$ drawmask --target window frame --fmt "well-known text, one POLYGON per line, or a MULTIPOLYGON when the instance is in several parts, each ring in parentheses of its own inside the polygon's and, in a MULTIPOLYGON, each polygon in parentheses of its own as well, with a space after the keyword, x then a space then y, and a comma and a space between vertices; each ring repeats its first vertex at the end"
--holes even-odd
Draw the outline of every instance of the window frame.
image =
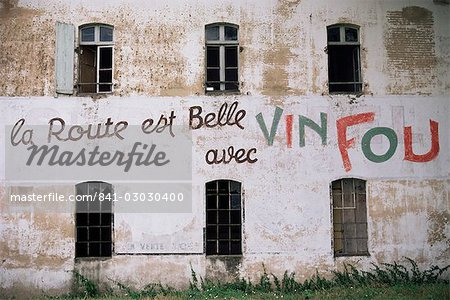
POLYGON ((233 256, 241 256, 243 255, 244 205, 244 195, 241 182, 230 179, 217 179, 205 183, 205 224, 204 247, 204 252, 206 256, 224 256, 228 257, 233 256), (232 208, 232 195, 239 195, 239 208, 232 208), (228 223, 221 223, 220 219, 222 218, 220 213, 220 212, 226 211, 228 215, 228 223), (239 210, 239 223, 232 222, 233 218, 231 214, 239 210), (220 199, 224 199, 225 195, 227 199, 228 208, 221 208, 220 199), (208 207, 209 197, 215 197, 215 208, 208 207), (220 237, 220 228, 227 228, 228 237, 220 237), (235 228, 239 227, 239 233, 237 238, 232 236, 233 227, 235 228), (227 192, 220 192, 221 188, 219 185, 224 183, 225 181, 227 185, 227 192), (239 246, 238 251, 231 250, 233 242, 238 242, 239 246), (220 241, 223 246, 226 242, 228 245, 228 251, 221 251, 220 241), (209 222, 209 217, 211 212, 215 213, 215 222, 209 222), (231 190, 232 184, 239 186, 239 191, 236 193, 231 190), (214 192, 208 193, 208 185, 215 185, 215 189, 214 192), (215 234, 211 236, 209 234, 209 228, 212 228, 215 227, 215 234), (215 242, 215 248, 213 251, 209 251, 209 245, 211 245, 215 242))
POLYGON ((326 27, 327 38, 328 82, 328 89, 330 94, 362 94, 364 88, 361 69, 361 45, 360 30, 360 26, 354 24, 342 23, 330 25, 326 27), (354 46, 357 52, 356 56, 357 56, 356 62, 357 66, 351 66, 353 73, 353 81, 331 81, 330 77, 331 70, 336 67, 331 66, 330 48, 335 46, 354 46), (346 28, 352 29, 356 30, 357 41, 346 41, 346 37, 345 32, 346 28), (329 41, 329 30, 335 28, 339 28, 339 41, 329 41), (332 92, 331 86, 333 85, 337 86, 342 85, 353 85, 353 91, 334 90, 332 92), (357 73, 357 76, 354 74, 357 73))
POLYGON ((79 48, 78 55, 78 75, 77 90, 78 94, 110 94, 114 92, 114 49, 115 39, 114 26, 108 24, 100 23, 91 23, 87 24, 79 25, 78 31, 79 43, 78 41, 79 48), (80 82, 81 78, 81 74, 80 57, 83 46, 88 46, 95 47, 95 52, 94 64, 96 69, 95 74, 96 77, 95 82, 80 82), (111 55, 112 64, 111 67, 111 82, 100 82, 100 48, 112 48, 111 55), (100 36, 101 27, 107 28, 112 30, 112 41, 101 41, 100 36), (88 28, 94 28, 94 41, 82 41, 82 31, 88 28), (86 92, 80 91, 82 85, 95 85, 95 92, 86 92), (100 85, 109 85, 110 89, 107 91, 100 91, 100 85))
POLYGON ((205 94, 237 93, 241 92, 240 91, 239 74, 240 64, 239 55, 240 51, 239 42, 240 37, 239 34, 239 25, 230 23, 219 22, 205 25, 204 38, 205 36, 205 94), (218 67, 208 67, 208 47, 219 47, 219 81, 208 80, 208 69, 216 68, 218 67), (236 67, 227 67, 225 59, 225 47, 236 47, 236 67), (219 27, 219 40, 208 40, 206 32, 207 32, 208 28, 217 27, 215 26, 219 27), (236 40, 225 40, 225 27, 231 27, 236 29, 237 35, 236 40), (226 69, 236 69, 237 75, 237 81, 226 81, 226 69), (219 83, 219 90, 210 90, 209 84, 215 84, 219 83), (234 84, 238 87, 235 89, 226 89, 226 84, 234 84))
MULTIPOLYGON (((105 201, 99 201, 96 193, 93 199, 96 199, 100 208, 98 212, 94 211, 90 211, 89 206, 96 202, 76 201, 75 205, 75 259, 107 259, 111 258, 114 252, 114 215, 113 202, 107 201, 110 205, 109 212, 102 212, 102 207, 105 203, 105 201), (99 255, 92 255, 90 244, 99 243, 99 255), (92 229, 97 229, 100 233, 100 238, 96 240, 90 238, 90 233, 92 229), (95 214, 98 215, 99 224, 92 225, 90 224, 91 216, 95 214), (79 230, 85 228, 87 236, 86 240, 80 240, 79 230), (102 255, 103 249, 102 244, 109 244, 109 255, 102 255), (78 248, 85 244, 87 255, 80 254, 78 248), (109 229, 108 239, 102 239, 103 231, 104 228, 109 229), (103 224, 103 215, 110 215, 109 218, 110 221, 108 225, 103 224), (86 215, 87 224, 79 224, 82 217, 82 213, 86 215), (87 205, 88 208, 80 207, 83 204, 87 205)), ((86 187, 88 196, 91 183, 92 184, 99 185, 100 190, 104 184, 104 189, 99 191, 102 192, 109 187, 111 196, 113 192, 113 185, 109 183, 100 181, 87 181, 78 183, 75 187, 77 196, 78 194, 78 190, 84 188, 84 184, 86 187)))
POLYGON ((334 257, 357 256, 370 256, 369 247, 368 215, 367 196, 367 181, 363 179, 350 177, 352 178, 343 178, 335 180, 330 183, 330 197, 331 201, 330 206, 331 212, 332 234, 332 248, 334 257), (354 207, 345 206, 344 182, 350 180, 352 184, 351 192, 351 196, 354 207), (335 196, 339 196, 339 193, 333 193, 333 187, 335 183, 340 185, 341 206, 339 207, 335 206, 335 196), (345 223, 345 210, 353 212, 355 221, 345 223), (351 251, 346 248, 346 240, 355 240, 356 251, 351 251), (345 226, 354 226, 355 229, 354 236, 345 235, 344 230, 345 226), (358 225, 362 225, 365 225, 365 230, 362 237, 358 233, 358 225), (363 192, 358 192, 355 187, 356 183, 363 184, 364 186, 363 192), (341 244, 342 248, 336 249, 337 245, 337 235, 341 235, 341 244), (337 219, 335 211, 341 211, 340 215, 341 223, 336 222, 337 219), (364 245, 360 251, 358 246, 358 240, 362 240, 364 245), (363 204, 361 202, 357 197, 357 195, 364 195, 363 204), (364 211, 364 216, 357 215, 357 210, 364 211), (357 222, 357 218, 361 218, 365 218, 364 222, 357 222), (364 205, 363 209, 361 205, 364 205))

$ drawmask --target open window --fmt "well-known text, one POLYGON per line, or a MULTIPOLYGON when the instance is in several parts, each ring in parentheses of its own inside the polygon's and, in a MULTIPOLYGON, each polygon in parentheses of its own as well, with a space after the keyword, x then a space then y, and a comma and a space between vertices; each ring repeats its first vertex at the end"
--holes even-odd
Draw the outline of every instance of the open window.
POLYGON ((331 185, 333 228, 334 235, 333 240, 334 256, 346 256, 369 255, 368 250, 367 216, 366 197, 366 181, 354 178, 345 178, 339 180, 333 181, 331 185))
POLYGON ((362 92, 362 86, 360 62, 360 51, 359 28, 358 26, 345 24, 340 24, 327 27, 327 41, 328 63, 329 87, 329 93, 358 93, 362 92))
POLYGON ((78 93, 110 93, 113 89, 113 79, 114 29, 111 25, 97 24, 88 24, 79 27, 79 70, 78 93))
POLYGON ((238 26, 233 24, 210 24, 205 27, 206 55, 206 92, 235 92, 239 91, 238 69, 238 55, 239 51, 238 26))
POLYGON ((206 183, 206 255, 237 255, 242 254, 242 207, 241 203, 242 199, 241 187, 241 183, 233 180, 217 180, 206 183))

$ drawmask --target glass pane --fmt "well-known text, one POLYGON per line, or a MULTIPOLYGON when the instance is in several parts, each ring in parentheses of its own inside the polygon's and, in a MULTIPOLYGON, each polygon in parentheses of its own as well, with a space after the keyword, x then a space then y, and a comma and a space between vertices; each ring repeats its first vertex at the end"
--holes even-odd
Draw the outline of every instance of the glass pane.
POLYGON ((229 251, 229 242, 227 241, 219 241, 219 254, 227 254, 231 253, 229 251))
POLYGON ((88 241, 88 232, 87 227, 80 227, 78 228, 77 229, 77 242, 84 241, 88 241))
POLYGON ((106 242, 104 241, 109 242, 111 241, 111 228, 109 227, 102 227, 101 230, 101 241, 106 242))
POLYGON ((229 212, 228 210, 224 210, 222 211, 218 211, 219 215, 219 224, 229 224, 230 222, 229 216, 229 212))
MULTIPOLYGON (((76 211, 77 213, 84 212, 89 212, 89 202, 85 201, 77 201, 76 207, 76 211)), ((76 194, 79 195, 81 194, 76 194)))
POLYGON ((333 28, 328 28, 327 32, 327 36, 328 42, 339 42, 340 40, 340 27, 331 27, 333 28))
POLYGON ((219 198, 219 209, 229 209, 229 196, 227 195, 220 195, 219 198))
POLYGON ((365 193, 365 181, 363 180, 356 179, 354 180, 355 190, 360 193, 365 193))
POLYGON ((112 201, 113 199, 108 200, 106 197, 111 197, 111 195, 109 194, 103 194, 105 195, 105 199, 102 203, 101 201, 101 212, 107 214, 112 212, 112 201))
POLYGON ((334 208, 341 207, 342 207, 343 202, 342 200, 342 196, 340 192, 338 193, 333 193, 333 206, 334 208))
POLYGON ((99 73, 99 82, 102 83, 111 83, 112 81, 112 71, 110 70, 100 70, 99 73))
POLYGON ((219 47, 207 47, 207 67, 218 67, 220 66, 219 51, 219 47))
POLYGON ((225 26, 225 40, 236 40, 238 39, 237 35, 238 31, 237 28, 228 26, 225 26))
POLYGON ((100 250, 101 244, 99 243, 89 243, 89 255, 92 256, 100 256, 100 250))
POLYGON ((357 252, 357 244, 355 239, 344 239, 344 243, 345 253, 348 254, 356 254, 357 252))
POLYGON ((367 239, 358 239, 357 242, 358 253, 360 253, 364 254, 368 252, 367 243, 367 239))
POLYGON ((87 243, 76 243, 76 257, 84 257, 88 256, 87 247, 87 243))
POLYGON ((210 26, 206 28, 206 40, 219 40, 219 26, 210 26))
POLYGON ((218 190, 220 194, 228 194, 229 192, 229 181, 227 180, 219 180, 218 183, 218 190))
POLYGON ((238 70, 236 69, 227 69, 225 72, 225 81, 238 81, 238 70))
POLYGON ((231 195, 231 208, 234 209, 240 209, 241 207, 241 195, 236 194, 232 194, 234 195, 231 195))
POLYGON ((207 217, 206 223, 209 224, 217 224, 217 211, 209 211, 208 210, 206 218, 207 217))
MULTIPOLYGON (((89 202, 89 212, 97 214, 98 213, 100 213, 100 201, 91 201, 93 202, 89 202)), ((91 223, 90 225, 92 225, 91 223)))
POLYGON ((241 254, 242 250, 241 249, 241 242, 239 241, 232 241, 231 244, 231 254, 241 254))
POLYGON ((235 194, 240 194, 241 192, 241 183, 239 182, 234 181, 230 181, 230 193, 235 194))
POLYGON ((100 50, 100 62, 99 66, 101 70, 102 69, 112 68, 112 47, 108 47, 106 48, 99 48, 100 50))
POLYGON ((348 42, 357 42, 358 40, 358 33, 357 29, 346 27, 345 30, 345 41, 348 42))
POLYGON ((112 90, 112 84, 100 84, 99 87, 99 92, 111 92, 112 90))
POLYGON ((76 216, 76 225, 79 226, 87 226, 88 224, 88 214, 86 213, 77 213, 76 216))
POLYGON ((102 243, 101 246, 101 256, 111 256, 112 246, 111 248, 111 243, 109 242, 105 243, 102 243))
POLYGON ((216 181, 212 181, 214 182, 210 182, 206 183, 206 190, 207 194, 214 193, 216 193, 217 192, 216 181))
POLYGON ((241 217, 240 210, 235 210, 237 211, 230 211, 230 224, 241 224, 241 217))
POLYGON ((355 210, 353 209, 344 209, 343 212, 343 223, 346 224, 355 223, 355 210))
POLYGON ((342 191, 341 190, 341 180, 335 180, 337 181, 333 181, 332 184, 332 189, 333 193, 338 192, 342 191))
POLYGON ((215 195, 210 195, 206 197, 206 202, 207 200, 206 207, 208 209, 216 209, 217 207, 217 196, 215 195))
POLYGON ((81 41, 84 42, 94 42, 95 40, 95 27, 89 27, 81 29, 81 41))
POLYGON ((230 226, 231 232, 231 239, 241 239, 241 227, 239 226, 230 226))
POLYGON ((220 81, 220 74, 219 69, 208 69, 207 72, 207 81, 220 81))
POLYGON ((225 86, 225 90, 235 90, 235 91, 239 90, 239 83, 226 83, 225 86))
POLYGON ((206 254, 217 254, 216 243, 216 241, 207 241, 206 246, 206 254))
POLYGON ((106 27, 100 26, 100 41, 113 41, 113 29, 109 27, 106 27))
POLYGON ((206 238, 209 239, 217 239, 217 226, 207 226, 206 233, 206 238))
POLYGON ((219 239, 229 239, 230 237, 229 231, 229 227, 227 226, 219 226, 219 239))
POLYGON ((98 213, 93 213, 89 214, 89 225, 92 226, 96 226, 100 225, 100 214, 98 213))
POLYGON ((238 65, 238 52, 237 47, 225 47, 225 67, 237 67, 238 65))
POLYGON ((90 227, 89 232, 89 240, 92 241, 101 241, 100 236, 100 227, 90 227))

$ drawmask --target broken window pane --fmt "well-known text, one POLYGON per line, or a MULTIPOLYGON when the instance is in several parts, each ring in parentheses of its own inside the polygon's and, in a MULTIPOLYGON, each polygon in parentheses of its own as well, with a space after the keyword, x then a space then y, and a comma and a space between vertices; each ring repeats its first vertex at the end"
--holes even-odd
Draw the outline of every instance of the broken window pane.
POLYGON ((345 41, 348 42, 357 42, 358 40, 358 30, 354 28, 346 27, 345 30, 345 41))

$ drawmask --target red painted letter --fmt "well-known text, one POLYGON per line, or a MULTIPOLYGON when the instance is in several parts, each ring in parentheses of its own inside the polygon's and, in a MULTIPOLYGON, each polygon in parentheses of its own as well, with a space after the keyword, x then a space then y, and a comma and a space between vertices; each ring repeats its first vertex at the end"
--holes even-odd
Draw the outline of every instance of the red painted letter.
POLYGON ((292 148, 292 131, 293 119, 293 115, 286 115, 286 128, 287 142, 287 146, 288 148, 292 148))
POLYGON ((338 138, 338 145, 342 158, 344 166, 346 172, 350 171, 352 167, 349 158, 347 149, 353 145, 355 139, 353 138, 347 141, 347 127, 355 125, 366 122, 370 122, 374 120, 375 113, 372 112, 368 113, 364 113, 345 117, 337 120, 336 122, 338 138))
POLYGON ((425 154, 419 155, 413 153, 412 144, 412 131, 411 126, 407 127, 404 127, 404 135, 405 155, 404 160, 415 162, 427 162, 432 160, 437 157, 440 148, 439 143, 438 122, 430 120, 431 144, 431 149, 425 154))

